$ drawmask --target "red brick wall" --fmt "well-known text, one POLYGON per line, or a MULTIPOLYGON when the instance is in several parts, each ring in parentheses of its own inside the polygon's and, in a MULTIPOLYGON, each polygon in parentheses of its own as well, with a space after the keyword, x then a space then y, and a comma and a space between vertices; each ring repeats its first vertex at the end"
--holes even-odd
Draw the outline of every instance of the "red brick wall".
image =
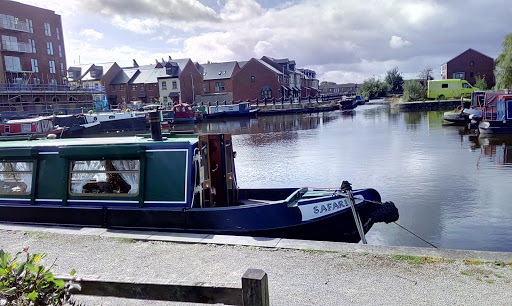
MULTIPOLYGON (((50 10, 40 8, 11 1, 1 1, 0 12, 1 13, 16 17, 21 21, 25 22, 27 18, 32 20, 34 34, 15 30, 0 28, 0 35, 16 36, 19 43, 28 43, 28 39, 35 39, 36 53, 27 53, 8 51, 0 51, 0 55, 2 58, 2 64, 0 67, 0 83, 6 83, 5 66, 3 62, 4 55, 19 57, 23 71, 32 71, 31 58, 38 59, 39 73, 27 73, 26 78, 30 77, 30 83, 32 83, 34 78, 39 78, 43 84, 49 83, 47 80, 56 79, 59 85, 63 83, 63 79, 67 74, 66 55, 65 51, 61 16, 50 10), (51 27, 51 36, 46 36, 45 33, 44 23, 49 23, 51 27), (52 42, 53 46, 53 55, 48 55, 46 42, 52 42), (50 73, 49 64, 49 60, 54 60, 56 73, 50 73), (60 57, 58 47, 60 44, 62 51, 62 57, 60 57), (64 74, 61 73, 61 62, 64 66, 64 74), (57 39, 57 35, 56 28, 59 28, 59 39, 57 39)), ((18 73, 18 77, 22 77, 22 73, 18 73)), ((11 76, 16 78, 16 72, 11 76)))
POLYGON ((190 59, 184 67, 180 67, 182 71, 179 76, 180 83, 180 87, 181 101, 184 103, 192 104, 197 96, 203 94, 203 78, 201 74, 197 68, 190 59))
POLYGON ((234 74, 232 78, 233 90, 233 97, 235 101, 246 100, 253 100, 257 99, 261 100, 261 89, 266 86, 270 86, 272 89, 272 98, 282 98, 281 85, 278 80, 278 74, 267 67, 255 59, 253 58, 245 64, 239 71, 234 74), (251 82, 251 76, 255 76, 255 82, 251 82))
POLYGON ((488 87, 491 88, 494 84, 494 61, 493 59, 471 49, 469 49, 453 59, 447 62, 447 78, 452 79, 455 72, 465 72, 465 79, 471 84, 475 84, 476 80, 475 77, 478 75, 485 78, 488 87), (474 62, 472 67, 471 62, 474 62), (470 74, 473 73, 473 76, 470 74))

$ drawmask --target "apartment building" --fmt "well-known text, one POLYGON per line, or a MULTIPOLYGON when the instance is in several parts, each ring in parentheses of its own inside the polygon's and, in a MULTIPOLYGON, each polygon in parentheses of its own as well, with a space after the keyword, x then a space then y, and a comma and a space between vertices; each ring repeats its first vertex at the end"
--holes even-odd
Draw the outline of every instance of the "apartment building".
POLYGON ((0 0, 0 34, 2 41, 0 49, 0 84, 40 84, 61 85, 67 83, 66 55, 64 45, 61 17, 53 11, 13 1, 0 0))

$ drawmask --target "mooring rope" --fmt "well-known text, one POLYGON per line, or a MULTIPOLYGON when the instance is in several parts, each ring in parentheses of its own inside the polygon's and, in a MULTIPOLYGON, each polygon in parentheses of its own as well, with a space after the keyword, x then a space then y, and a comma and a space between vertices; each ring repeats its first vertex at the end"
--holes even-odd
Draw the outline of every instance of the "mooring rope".
POLYGON ((406 228, 403 226, 399 224, 395 221, 394 223, 400 227, 413 235, 426 243, 437 249, 438 247, 424 239, 419 236, 406 228))

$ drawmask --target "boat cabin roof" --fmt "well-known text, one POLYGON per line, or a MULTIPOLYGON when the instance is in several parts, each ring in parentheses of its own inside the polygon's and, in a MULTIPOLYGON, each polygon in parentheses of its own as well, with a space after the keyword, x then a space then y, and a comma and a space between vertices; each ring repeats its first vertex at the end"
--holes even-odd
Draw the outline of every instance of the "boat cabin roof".
POLYGON ((89 138, 47 139, 25 140, 0 141, 0 151, 5 149, 16 148, 49 148, 48 151, 52 151, 52 147, 57 150, 59 147, 88 146, 94 147, 99 146, 126 145, 132 145, 156 147, 160 146, 165 147, 173 147, 188 148, 198 142, 198 138, 197 135, 187 134, 189 135, 175 135, 169 136, 161 141, 154 141, 149 137, 143 136, 121 137, 105 137, 89 138))

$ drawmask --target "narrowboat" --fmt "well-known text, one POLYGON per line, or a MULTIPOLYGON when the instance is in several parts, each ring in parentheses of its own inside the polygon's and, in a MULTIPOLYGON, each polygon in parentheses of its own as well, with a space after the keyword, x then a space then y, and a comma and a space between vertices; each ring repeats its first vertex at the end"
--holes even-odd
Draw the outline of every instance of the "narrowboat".
POLYGON ((484 112, 484 116, 478 124, 478 131, 481 135, 492 134, 512 134, 512 94, 503 94, 498 97, 497 102, 495 107, 488 107, 486 112, 484 112), (491 115, 487 116, 489 110, 491 115))
POLYGON ((99 132, 131 131, 139 131, 147 129, 147 120, 145 114, 141 113, 133 112, 100 112, 96 113, 94 112, 92 113, 87 113, 83 114, 85 117, 88 124, 93 124, 99 122, 99 132))
POLYGON ((226 105, 212 106, 208 107, 208 111, 204 115, 205 118, 209 118, 232 117, 236 117, 251 116, 256 115, 259 109, 251 109, 250 102, 241 102, 241 103, 230 105, 226 105))
POLYGON ((343 96, 341 100, 339 102, 339 106, 340 110, 345 111, 347 111, 352 110, 356 108, 358 104, 355 98, 354 97, 344 96, 343 96))
POLYGON ((53 116, 41 116, 43 117, 30 118, 26 119, 8 120, 7 122, 0 124, 0 134, 3 136, 26 135, 54 134, 58 136, 62 135, 68 128, 65 126, 58 126, 54 125, 54 120, 53 116))
POLYGON ((0 142, 0 222, 31 223, 102 227, 120 229, 158 230, 175 232, 219 234, 352 242, 359 242, 361 229, 366 233, 377 222, 391 222, 398 220, 398 210, 392 202, 382 203, 379 193, 372 188, 352 190, 347 182, 337 189, 286 188, 256 189, 239 188, 236 177, 232 136, 226 134, 210 134, 206 135, 180 134, 161 135, 158 118, 152 120, 151 135, 125 137, 49 139, 8 141, 0 142))

